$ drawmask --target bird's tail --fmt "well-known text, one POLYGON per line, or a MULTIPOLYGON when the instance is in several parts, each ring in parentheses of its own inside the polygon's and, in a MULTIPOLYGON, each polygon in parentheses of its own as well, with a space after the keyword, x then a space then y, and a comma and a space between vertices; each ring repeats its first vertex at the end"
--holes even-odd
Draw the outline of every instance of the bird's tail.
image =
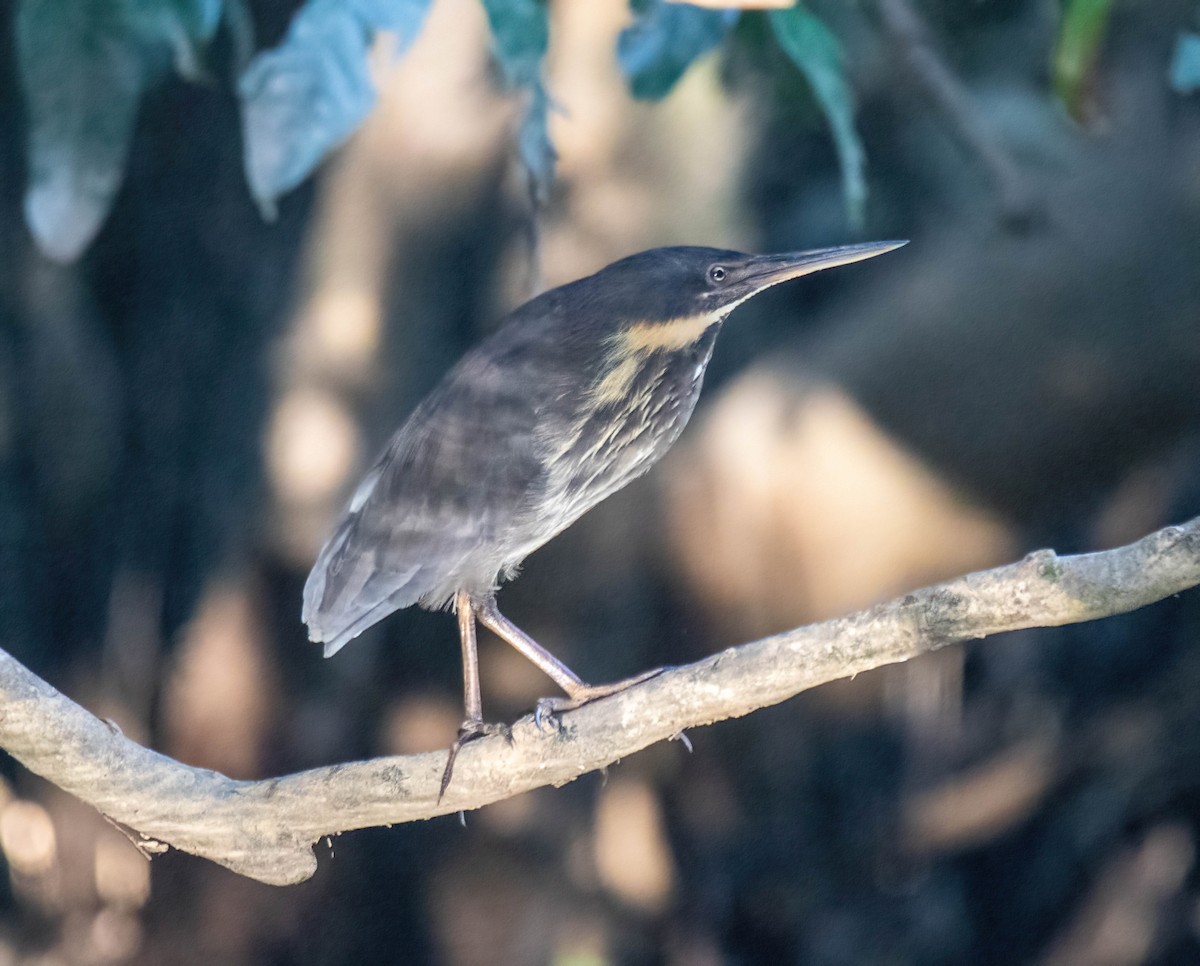
POLYGON ((331 571, 340 561, 341 553, 349 537, 354 521, 352 516, 341 522, 338 528, 322 548, 306 581, 303 594, 302 620, 308 627, 309 641, 325 643, 325 657, 330 656, 342 647, 350 638, 338 633, 333 629, 327 607, 326 589, 330 582, 331 571))
POLYGON ((384 581, 375 566, 374 555, 349 552, 357 519, 353 514, 342 522, 321 551, 306 582, 303 597, 302 620, 308 627, 309 640, 324 644, 324 657, 330 657, 363 631, 393 611, 412 603, 402 591, 409 575, 392 575, 384 581))

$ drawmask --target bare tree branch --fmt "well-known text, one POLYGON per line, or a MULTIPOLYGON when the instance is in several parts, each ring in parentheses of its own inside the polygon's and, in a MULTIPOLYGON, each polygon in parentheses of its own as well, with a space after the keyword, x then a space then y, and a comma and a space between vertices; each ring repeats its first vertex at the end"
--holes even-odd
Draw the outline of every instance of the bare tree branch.
POLYGON ((267 883, 288 885, 309 878, 317 866, 312 844, 326 835, 472 809, 548 784, 560 785, 680 732, 777 703, 809 688, 959 642, 1010 630, 1075 623, 1127 612, 1200 584, 1200 522, 1199 518, 1115 550, 1061 558, 1042 550, 1018 563, 962 577, 852 615, 820 623, 726 650, 694 664, 671 669, 624 692, 564 715, 558 732, 540 733, 527 716, 514 726, 511 739, 485 738, 463 747, 451 786, 439 805, 438 793, 445 752, 346 763, 268 780, 236 781, 211 771, 190 767, 131 742, 0 651, 0 745, 27 767, 133 831, 147 855, 166 843, 267 883))

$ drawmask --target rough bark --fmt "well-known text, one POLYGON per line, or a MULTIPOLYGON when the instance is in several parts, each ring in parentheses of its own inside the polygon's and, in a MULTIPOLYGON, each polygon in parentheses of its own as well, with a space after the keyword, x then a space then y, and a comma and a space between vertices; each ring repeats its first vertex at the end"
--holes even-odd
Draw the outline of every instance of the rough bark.
POLYGON ((477 808, 544 785, 561 785, 680 732, 778 703, 809 688, 963 641, 1017 629, 1082 622, 1130 611, 1200 584, 1200 522, 1198 518, 1115 550, 1065 557, 1041 550, 1014 564, 957 578, 851 615, 797 629, 720 652, 693 664, 672 668, 624 692, 563 715, 557 730, 539 731, 528 716, 513 726, 512 736, 483 738, 464 747, 444 799, 437 801, 445 752, 351 762, 266 780, 241 781, 181 763, 136 744, 0 652, 0 745, 28 768, 130 829, 147 853, 169 846, 205 857, 239 873, 271 884, 290 884, 309 878, 317 867, 312 845, 324 836, 477 808))

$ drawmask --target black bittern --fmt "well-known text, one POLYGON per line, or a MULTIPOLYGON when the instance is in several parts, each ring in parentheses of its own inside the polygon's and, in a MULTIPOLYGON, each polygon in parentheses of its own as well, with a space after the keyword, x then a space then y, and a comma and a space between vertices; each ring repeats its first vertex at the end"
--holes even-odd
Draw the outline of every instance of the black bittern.
POLYGON ((649 674, 604 686, 591 686, 501 614, 494 599, 500 582, 513 577, 524 558, 605 498, 648 470, 674 443, 692 414, 721 324, 737 306, 773 285, 804 275, 876 256, 905 244, 891 240, 764 257, 701 247, 662 248, 626 257, 591 276, 544 293, 513 311, 494 333, 462 358, 400 428, 353 495, 347 512, 320 553, 304 590, 303 620, 327 657, 391 612, 417 604, 430 609, 454 606, 461 639, 466 715, 443 780, 448 782, 454 754, 464 741, 493 730, 483 723, 476 645, 476 619, 548 674, 567 696, 539 701, 537 719, 619 691, 649 674))

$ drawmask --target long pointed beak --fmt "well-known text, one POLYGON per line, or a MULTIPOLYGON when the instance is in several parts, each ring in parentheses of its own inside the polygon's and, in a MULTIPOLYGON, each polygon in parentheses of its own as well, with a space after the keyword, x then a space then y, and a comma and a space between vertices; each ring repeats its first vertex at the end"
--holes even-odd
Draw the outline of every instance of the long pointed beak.
POLYGON ((813 250, 796 253, 756 256, 746 261, 744 268, 745 272, 744 281, 758 291, 782 282, 822 270, 861 261, 894 250, 907 244, 907 240, 864 243, 813 250))

